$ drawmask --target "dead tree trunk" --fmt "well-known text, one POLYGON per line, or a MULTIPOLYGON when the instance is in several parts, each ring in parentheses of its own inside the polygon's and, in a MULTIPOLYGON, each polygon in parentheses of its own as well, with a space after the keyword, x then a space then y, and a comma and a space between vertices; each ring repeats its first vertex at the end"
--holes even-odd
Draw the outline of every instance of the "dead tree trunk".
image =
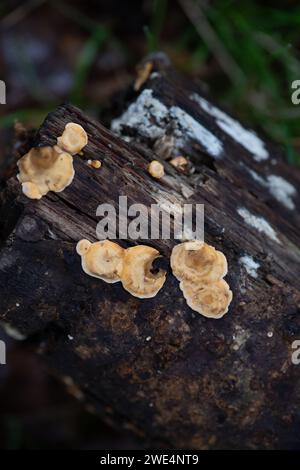
MULTIPOLYGON (((39 201, 31 201, 23 196, 15 176, 9 180, 2 195, 0 273, 1 319, 12 334, 18 333, 32 341, 47 363, 58 375, 70 377, 84 396, 105 417, 138 433, 152 445, 185 448, 299 448, 300 369, 291 362, 293 340, 300 339, 300 269, 298 193, 299 171, 285 164, 278 148, 252 134, 208 103, 198 87, 177 76, 170 68, 154 63, 153 72, 138 94, 131 93, 131 105, 119 119, 113 121, 112 128, 132 142, 127 143, 74 107, 65 105, 50 113, 36 136, 36 145, 53 145, 67 122, 78 122, 88 131, 89 143, 82 157, 75 157, 75 180, 63 193, 50 193, 39 201), (228 280, 234 296, 229 312, 222 320, 214 321, 193 313, 186 305, 176 280, 170 273, 164 287, 154 299, 141 300, 130 296, 119 284, 109 285, 84 274, 75 251, 75 242, 85 237, 95 241, 96 209, 100 203, 111 202, 117 207, 119 195, 128 195, 128 203, 158 203, 165 208, 169 202, 205 203, 205 239, 227 255, 229 267, 228 280), (171 153, 188 157, 193 167, 191 174, 185 176, 165 161, 166 176, 158 181, 151 179, 147 171, 149 160, 163 158, 171 153), (85 162, 98 157, 103 163, 101 170, 90 168, 85 162)), ((148 243, 159 249, 167 260, 175 241, 171 240, 152 240, 148 243)))

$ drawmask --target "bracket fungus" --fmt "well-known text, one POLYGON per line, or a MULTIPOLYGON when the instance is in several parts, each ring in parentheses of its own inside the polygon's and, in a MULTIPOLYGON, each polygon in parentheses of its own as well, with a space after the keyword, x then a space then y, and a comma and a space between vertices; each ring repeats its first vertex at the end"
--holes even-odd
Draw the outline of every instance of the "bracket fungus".
POLYGON ((74 177, 73 159, 72 155, 77 153, 87 144, 88 138, 84 129, 79 125, 75 123, 68 123, 65 127, 63 134, 57 140, 57 145, 44 147, 39 147, 33 148, 17 162, 19 170, 17 177, 22 185, 22 191, 28 198, 35 199, 39 199, 50 191, 60 192, 70 185, 74 177))
POLYGON ((171 256, 171 265, 173 273, 179 281, 184 280, 196 283, 205 283, 218 280, 224 277, 227 273, 227 262, 226 258, 222 252, 218 251, 213 247, 203 242, 194 240, 196 241, 185 242, 177 245, 173 248, 171 256))
POLYGON ((123 267, 120 275, 122 284, 125 290, 126 290, 134 296, 140 298, 151 298, 155 296, 162 287, 166 278, 166 272, 162 270, 155 272, 152 266, 153 261, 160 256, 160 252, 151 247, 142 245, 126 248, 123 261, 123 267))
POLYGON ((58 151, 56 147, 38 147, 32 149, 20 159, 17 163, 19 171, 17 178, 22 184, 22 191, 28 198, 35 199, 39 199, 50 191, 59 192, 63 191, 66 187, 70 185, 74 177, 73 159, 71 155, 63 151, 58 151))
POLYGON ((171 256, 171 267, 174 275, 180 282, 180 287, 188 304, 192 309, 205 316, 211 318, 220 318, 228 311, 228 307, 232 299, 232 294, 227 283, 223 279, 228 270, 226 258, 222 252, 218 251, 213 247, 203 242, 195 240, 178 244, 173 248, 171 256))
POLYGON ((69 122, 71 123, 66 124, 63 134, 57 138, 57 145, 62 149, 72 155, 78 154, 88 143, 88 137, 86 132, 81 125, 75 123, 69 122))
POLYGON ((232 299, 232 293, 226 281, 223 279, 206 284, 194 284, 187 281, 180 281, 180 287, 190 308, 206 317, 217 319, 221 318, 227 312, 232 299))
POLYGON ((125 250, 116 243, 106 240, 92 243, 84 238, 77 243, 76 250, 81 257, 82 267, 86 274, 103 280, 108 283, 114 283, 120 281, 119 273, 122 269, 123 258, 125 250))

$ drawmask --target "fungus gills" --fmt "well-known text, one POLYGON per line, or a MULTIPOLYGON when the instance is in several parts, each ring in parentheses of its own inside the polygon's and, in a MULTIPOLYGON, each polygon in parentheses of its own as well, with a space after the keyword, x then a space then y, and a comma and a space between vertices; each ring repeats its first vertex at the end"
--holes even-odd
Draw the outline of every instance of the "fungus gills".
POLYGON ((121 274, 121 281, 124 288, 126 290, 134 296, 140 298, 150 298, 155 296, 162 287, 166 279, 166 272, 160 269, 156 272, 152 267, 153 261, 161 255, 157 250, 151 247, 143 245, 140 245, 129 248, 125 251, 123 267, 121 274))

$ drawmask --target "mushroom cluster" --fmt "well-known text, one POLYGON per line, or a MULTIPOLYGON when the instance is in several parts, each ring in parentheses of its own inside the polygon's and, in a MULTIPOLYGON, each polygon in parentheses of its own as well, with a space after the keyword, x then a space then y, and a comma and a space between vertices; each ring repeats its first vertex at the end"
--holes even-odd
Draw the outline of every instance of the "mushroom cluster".
POLYGON ((78 242, 76 248, 77 253, 81 256, 82 267, 85 273, 91 276, 96 277, 110 283, 121 281, 124 289, 134 296, 140 298, 150 298, 155 296, 164 284, 166 277, 166 272, 161 270, 157 272, 152 268, 154 260, 161 255, 156 249, 143 245, 136 246, 125 249, 121 247, 116 243, 106 240, 93 243, 84 239, 78 242))
POLYGON ((173 248, 171 256, 171 267, 174 275, 180 282, 180 287, 186 300, 188 305, 195 311, 206 317, 218 319, 222 317, 227 311, 232 299, 232 293, 227 283, 223 278, 227 273, 227 262, 226 258, 222 252, 218 251, 213 247, 201 241, 191 241, 178 244, 173 248))
POLYGON ((22 185, 22 191, 28 198, 35 199, 39 199, 50 191, 60 192, 70 185, 74 177, 73 159, 72 155, 78 153, 87 144, 88 138, 84 129, 79 125, 75 123, 68 123, 65 127, 63 134, 57 140, 57 145, 54 146, 40 147, 33 148, 17 162, 19 172, 17 176, 22 185))

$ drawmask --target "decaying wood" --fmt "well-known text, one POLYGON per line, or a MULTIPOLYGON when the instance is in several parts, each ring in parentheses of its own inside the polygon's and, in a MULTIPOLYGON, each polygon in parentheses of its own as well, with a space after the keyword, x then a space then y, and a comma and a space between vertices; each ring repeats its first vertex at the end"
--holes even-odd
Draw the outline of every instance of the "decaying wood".
MULTIPOLYGON (((139 126, 120 130, 132 141, 127 143, 76 108, 66 105, 50 113, 36 136, 36 145, 53 145, 67 122, 78 122, 88 131, 89 141, 82 157, 75 156, 75 180, 63 193, 50 193, 39 201, 31 201, 23 196, 15 176, 10 179, 2 196, 1 222, 2 248, 0 255, 0 278, 1 318, 12 334, 28 338, 56 373, 71 379, 77 394, 94 405, 98 412, 115 424, 133 430, 153 445, 183 448, 287 448, 299 446, 300 369, 291 362, 293 339, 300 339, 300 268, 298 194, 293 193, 291 209, 274 196, 266 182, 269 175, 279 175, 295 187, 299 186, 299 172, 285 164, 276 145, 265 143, 270 156, 263 161, 256 161, 251 153, 217 125, 216 120, 190 99, 191 93, 203 94, 197 86, 183 80, 167 67, 159 67, 137 94, 131 94, 131 101, 135 101, 145 89, 152 90, 153 96, 167 107, 177 106, 216 136, 223 144, 222 157, 213 159, 205 147, 187 136, 179 150, 192 161, 195 172, 186 176, 164 161, 166 177, 158 181, 151 178, 146 169, 150 160, 157 159, 161 142, 142 132, 139 126), (229 266, 228 281, 235 296, 229 312, 222 320, 214 321, 193 313, 186 305, 176 280, 170 273, 164 287, 154 299, 142 300, 132 297, 118 284, 107 284, 84 274, 74 247, 80 238, 96 239, 96 210, 99 203, 110 202, 117 206, 119 195, 128 195, 128 203, 139 202, 150 207, 150 203, 188 202, 205 203, 205 239, 226 254, 229 266), (240 214, 246 210, 273 230, 271 234, 240 214), (99 159, 103 163, 100 170, 89 168, 87 159, 99 159), (259 266, 253 271, 244 259, 252 258, 259 266)), ((159 249, 167 261, 175 241, 171 240, 148 240, 149 244, 159 249)), ((171 122, 166 122, 168 137, 177 134, 171 122)), ((137 243, 128 239, 123 246, 137 243)))

